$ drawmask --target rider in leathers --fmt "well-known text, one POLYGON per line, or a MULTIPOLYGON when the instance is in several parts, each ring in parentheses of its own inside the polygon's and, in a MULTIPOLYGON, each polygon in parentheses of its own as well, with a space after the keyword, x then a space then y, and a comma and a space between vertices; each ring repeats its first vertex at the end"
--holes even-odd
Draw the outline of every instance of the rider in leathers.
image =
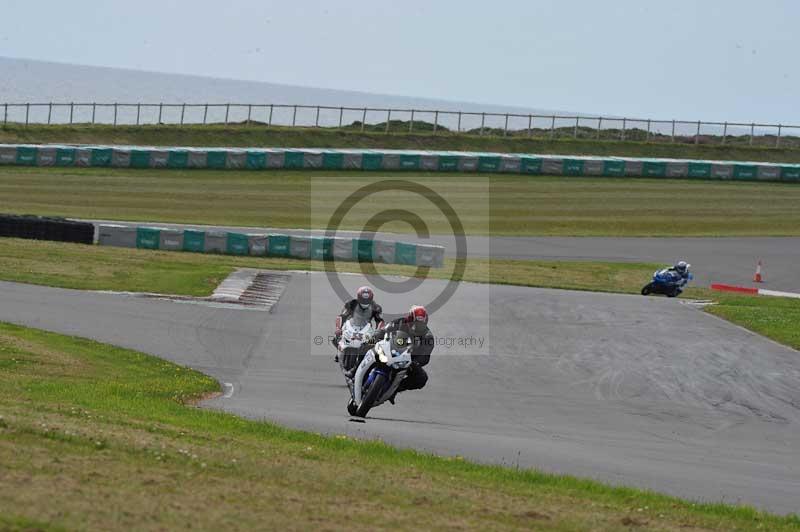
POLYGON ((428 321, 428 314, 425 308, 421 306, 412 306, 408 314, 391 322, 375 336, 375 340, 379 341, 387 335, 399 330, 405 332, 412 338, 413 344, 411 354, 412 364, 405 378, 401 383, 395 395, 388 400, 393 404, 397 393, 407 390, 421 389, 427 384, 428 376, 423 367, 429 363, 431 354, 436 340, 427 325, 428 321))
MULTIPOLYGON (((363 323, 374 321, 376 329, 380 329, 385 325, 382 316, 382 307, 374 301, 374 293, 372 289, 366 286, 362 286, 357 290, 355 298, 347 302, 336 319, 336 325, 333 343, 337 348, 342 334, 342 328, 345 322, 352 317, 356 318, 358 322, 363 323)), ((346 368, 352 372, 360 361, 358 356, 358 359, 345 361, 346 368)), ((335 359, 338 363, 338 353, 335 359)))

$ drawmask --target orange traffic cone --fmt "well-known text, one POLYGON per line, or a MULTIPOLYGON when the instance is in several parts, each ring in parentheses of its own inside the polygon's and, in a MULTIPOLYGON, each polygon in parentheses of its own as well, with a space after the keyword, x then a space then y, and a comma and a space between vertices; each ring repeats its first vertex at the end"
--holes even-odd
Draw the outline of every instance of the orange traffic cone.
POLYGON ((761 271, 762 266, 762 262, 760 259, 757 263, 757 265, 753 281, 759 283, 763 282, 763 279, 761 271))

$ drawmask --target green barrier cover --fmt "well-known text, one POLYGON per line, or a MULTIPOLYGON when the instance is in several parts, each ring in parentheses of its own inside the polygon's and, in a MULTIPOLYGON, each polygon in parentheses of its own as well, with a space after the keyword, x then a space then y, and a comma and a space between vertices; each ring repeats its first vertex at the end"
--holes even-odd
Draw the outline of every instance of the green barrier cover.
POLYGON ((90 165, 93 166, 100 166, 98 167, 108 166, 111 164, 112 154, 112 150, 104 148, 95 148, 91 150, 90 165))
POLYGON ((603 164, 603 175, 606 176, 620 176, 620 177, 625 175, 625 162, 621 160, 605 160, 603 164))
POLYGON ((416 245, 397 242, 395 245, 395 263, 405 265, 416 265, 416 245))
POLYGON ((188 151, 174 151, 170 150, 168 154, 167 167, 170 168, 188 168, 188 151))
POLYGON ((688 177, 701 178, 709 178, 711 175, 711 164, 703 162, 688 162, 688 177))
POLYGON ((56 166, 70 166, 74 165, 75 159, 75 148, 58 148, 56 152, 56 160, 55 162, 56 166))
POLYGON ((159 249, 160 241, 160 231, 159 229, 143 227, 137 227, 137 234, 136 247, 142 249, 159 249))
POLYGON ((781 179, 788 181, 796 181, 800 180, 800 167, 789 167, 785 166, 781 168, 781 179))
POLYGON ((38 149, 35 147, 18 147, 16 154, 16 164, 21 165, 27 166, 31 166, 36 165, 37 159, 37 155, 38 149))
POLYGON ((228 254, 239 255, 247 255, 249 252, 249 242, 247 234, 228 232, 226 242, 226 251, 228 254))
POLYGON ((757 167, 754 165, 747 165, 735 164, 733 170, 733 175, 734 179, 742 179, 746 180, 753 179, 757 177, 757 167))
POLYGON ((281 257, 288 257, 290 253, 290 237, 287 235, 280 235, 272 234, 268 236, 268 256, 281 257))
POLYGON ((500 166, 500 158, 495 156, 485 156, 483 155, 478 157, 478 171, 483 172, 495 172, 499 170, 500 166))
POLYGON ((643 166, 643 170, 642 172, 645 177, 664 177, 666 174, 666 162, 658 161, 644 161, 643 166))
POLYGON ((401 154, 399 164, 400 168, 406 170, 416 170, 420 168, 420 156, 416 154, 401 154))
POLYGON ((579 159, 564 159, 563 162, 562 172, 564 175, 575 176, 579 176, 583 175, 584 171, 584 161, 579 159))
POLYGON ((542 170, 542 158, 522 157, 521 160, 520 170, 524 173, 535 174, 541 174, 542 170))
POLYGON ((188 229, 184 231, 183 248, 184 251, 195 252, 203 252, 205 249, 205 232, 188 229))
POLYGON ((304 152, 285 152, 284 168, 292 168, 292 169, 304 167, 304 152))
POLYGON ((454 155, 440 155, 438 159, 438 169, 441 171, 457 171, 458 169, 459 157, 454 155))
POLYGON ((209 151, 207 154, 207 168, 221 169, 226 168, 227 152, 223 151, 209 151))
POLYGON ((267 168, 267 153, 263 152, 248 152, 246 160, 246 168, 254 170, 267 168))
POLYGON ((326 152, 323 155, 323 162, 322 164, 324 169, 342 169, 344 164, 344 156, 342 153, 326 152))
POLYGON ((310 258, 316 260, 333 260, 333 239, 325 237, 311 237, 310 258))
POLYGON ((369 239, 353 239, 353 255, 356 260, 360 262, 373 262, 373 240, 369 239))
POLYGON ((362 170, 378 170, 382 169, 383 155, 379 153, 364 153, 362 156, 362 170))
POLYGON ((151 155, 149 150, 132 150, 130 160, 130 167, 135 168, 148 168, 150 165, 150 155, 151 155))

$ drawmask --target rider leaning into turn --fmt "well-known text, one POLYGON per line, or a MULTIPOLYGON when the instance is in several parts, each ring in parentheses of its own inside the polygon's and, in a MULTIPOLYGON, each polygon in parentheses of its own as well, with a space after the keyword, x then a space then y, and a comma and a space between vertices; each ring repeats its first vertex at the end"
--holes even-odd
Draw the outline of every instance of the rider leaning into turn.
POLYGON ((669 272, 675 272, 680 276, 685 285, 689 279, 689 269, 691 265, 684 261, 685 260, 681 260, 668 269, 669 272))
POLYGON ((428 312, 423 306, 412 306, 408 314, 389 323, 386 328, 378 332, 375 339, 377 341, 396 331, 403 331, 411 337, 413 342, 411 354, 412 364, 405 378, 401 383, 395 395, 388 400, 393 404, 397 393, 407 390, 422 389, 427 382, 428 376, 423 367, 429 363, 431 353, 434 347, 435 341, 434 337, 428 326, 428 312))

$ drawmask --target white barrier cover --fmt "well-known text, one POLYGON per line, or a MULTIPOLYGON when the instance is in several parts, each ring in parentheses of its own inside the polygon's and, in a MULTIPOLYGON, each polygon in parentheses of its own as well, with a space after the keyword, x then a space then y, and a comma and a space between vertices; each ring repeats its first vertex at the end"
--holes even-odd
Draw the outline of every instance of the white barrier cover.
POLYGON ((179 251, 183 249, 183 242, 184 234, 183 230, 173 229, 165 229, 160 230, 160 242, 159 249, 174 251, 179 251))
POLYGON ((205 246, 204 251, 207 253, 225 253, 227 250, 227 233, 218 231, 207 231, 205 234, 205 246))
POLYGON ((137 228, 135 227, 110 224, 101 224, 98 229, 98 244, 101 245, 121 247, 135 248, 137 243, 137 228))

